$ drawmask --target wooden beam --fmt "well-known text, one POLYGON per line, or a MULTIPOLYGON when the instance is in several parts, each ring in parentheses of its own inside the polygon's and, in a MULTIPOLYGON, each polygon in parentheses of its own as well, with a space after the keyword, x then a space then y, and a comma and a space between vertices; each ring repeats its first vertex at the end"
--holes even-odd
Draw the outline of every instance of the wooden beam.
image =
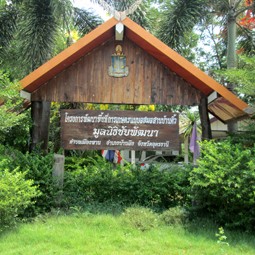
POLYGON ((26 90, 28 92, 33 92, 46 82, 53 78, 56 75, 61 72, 80 58, 89 52, 102 43, 108 40, 114 33, 114 29, 112 29, 118 22, 114 17, 98 27, 94 30, 80 39, 75 43, 44 64, 24 78, 20 81, 22 89, 26 90))
POLYGON ((208 111, 208 101, 206 96, 202 96, 200 102, 199 107, 199 111, 201 123, 202 131, 202 140, 212 139, 212 133, 211 128, 208 111))
POLYGON ((49 133, 50 113, 51 104, 50 102, 42 101, 43 102, 34 101, 32 104, 31 112, 33 124, 32 122, 31 137, 30 151, 35 150, 33 149, 39 148, 46 152, 47 152, 48 148, 48 137, 49 133))
POLYGON ((225 87, 209 76, 202 71, 186 59, 158 39, 129 18, 122 21, 125 26, 125 33, 128 38, 134 41, 138 45, 161 62, 166 65, 169 69, 176 73, 206 95, 208 95, 214 91, 215 91, 232 103, 241 110, 245 110, 248 106, 245 102, 240 99, 225 87))

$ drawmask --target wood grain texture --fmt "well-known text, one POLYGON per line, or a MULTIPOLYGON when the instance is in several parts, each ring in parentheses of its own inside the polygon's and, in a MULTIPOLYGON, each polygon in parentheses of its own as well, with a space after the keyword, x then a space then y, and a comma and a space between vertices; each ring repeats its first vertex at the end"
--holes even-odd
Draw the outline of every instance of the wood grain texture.
POLYGON ((104 149, 144 150, 180 150, 179 131, 179 127, 178 114, 169 112, 151 112, 129 111, 97 111, 93 110, 89 111, 77 110, 72 110, 61 110, 61 139, 63 148, 68 150, 79 149, 77 150, 95 149, 97 150, 104 149))
POLYGON ((116 43, 113 38, 81 58, 71 66, 66 69, 42 86, 32 94, 32 101, 79 102, 104 103, 129 104, 156 104, 179 105, 198 105, 201 97, 201 92, 193 87, 176 74, 172 72, 157 60, 131 41, 126 38, 121 43, 126 58, 126 62, 129 69, 129 73, 128 77, 116 78, 108 76, 108 68, 111 64, 111 56, 115 51, 116 43))

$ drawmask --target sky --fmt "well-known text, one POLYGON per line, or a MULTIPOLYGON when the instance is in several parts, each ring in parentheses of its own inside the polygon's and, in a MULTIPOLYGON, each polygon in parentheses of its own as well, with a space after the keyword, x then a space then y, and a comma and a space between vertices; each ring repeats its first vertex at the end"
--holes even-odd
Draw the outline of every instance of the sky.
POLYGON ((91 2, 90 0, 73 0, 74 5, 77 7, 85 9, 91 9, 97 13, 99 15, 105 20, 109 19, 110 18, 103 9, 100 5, 92 3, 91 2))

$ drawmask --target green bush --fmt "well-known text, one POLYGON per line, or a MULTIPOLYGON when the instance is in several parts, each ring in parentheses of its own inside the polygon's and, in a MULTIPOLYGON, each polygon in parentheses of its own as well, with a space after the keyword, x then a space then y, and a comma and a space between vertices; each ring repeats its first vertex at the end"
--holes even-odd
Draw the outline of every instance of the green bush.
POLYGON ((158 218, 157 214, 152 211, 151 209, 143 207, 138 207, 131 207, 126 209, 122 215, 123 217, 123 222, 126 224, 128 224, 133 227, 142 231, 145 231, 158 226, 158 218))
POLYGON ((164 211, 160 216, 160 220, 166 225, 171 226, 180 225, 184 224, 187 220, 187 212, 183 209, 185 208, 179 207, 172 207, 174 208, 169 208, 169 209, 164 211))
POLYGON ((64 201, 67 206, 83 206, 87 203, 96 202, 102 203, 109 201, 120 203, 127 205, 137 204, 143 206, 159 208, 168 208, 173 206, 182 205, 187 202, 187 193, 189 185, 188 179, 190 170, 185 168, 178 167, 178 166, 170 171, 160 171, 156 168, 152 168, 147 171, 143 171, 139 168, 135 168, 129 165, 123 167, 119 166, 114 167, 111 163, 107 162, 101 157, 87 159, 86 164, 82 164, 83 160, 78 160, 76 164, 70 165, 70 160, 67 158, 68 166, 65 170, 64 193, 63 192, 64 201))
POLYGON ((0 108, 0 136, 1 144, 8 146, 12 146, 21 150, 25 150, 23 149, 28 147, 27 146, 29 135, 29 129, 31 124, 29 111, 24 111, 23 99, 20 96, 20 84, 17 82, 12 82, 9 75, 1 70, 0 71, 0 101, 4 100, 4 104, 0 108))
POLYGON ((255 223, 255 148, 247 148, 239 144, 233 144, 228 140, 220 142, 208 141, 204 141, 201 145, 202 156, 198 163, 198 167, 193 169, 191 173, 190 181, 192 189, 192 197, 195 206, 194 208, 196 212, 212 216, 218 223, 233 227, 241 227, 245 229, 254 229, 255 223))
POLYGON ((18 215, 23 213, 25 209, 33 203, 32 199, 36 197, 40 194, 32 180, 26 180, 25 178, 26 172, 19 172, 17 168, 12 171, 2 166, 4 166, 6 162, 0 160, 0 230, 6 227, 11 226, 15 223, 18 215))
POLYGON ((57 189, 52 175, 53 161, 53 154, 44 155, 38 152, 28 153, 23 154, 19 151, 9 147, 0 146, 0 161, 3 160, 2 167, 7 169, 11 172, 18 168, 20 172, 26 173, 25 178, 33 180, 34 183, 38 188, 41 194, 34 201, 34 203, 27 207, 24 213, 24 217, 32 217, 40 213, 48 212, 55 204, 55 197, 57 189))

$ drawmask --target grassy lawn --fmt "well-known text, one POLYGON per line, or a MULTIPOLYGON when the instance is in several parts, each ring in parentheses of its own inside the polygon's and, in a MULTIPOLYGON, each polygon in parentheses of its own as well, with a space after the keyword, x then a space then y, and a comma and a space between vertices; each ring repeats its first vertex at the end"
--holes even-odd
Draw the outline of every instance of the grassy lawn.
POLYGON ((229 245, 217 243, 218 238, 214 235, 217 231, 217 227, 207 224, 200 223, 192 225, 187 228, 180 226, 168 226, 160 224, 143 231, 128 222, 123 215, 99 214, 85 213, 76 213, 69 215, 54 215, 42 217, 37 219, 32 223, 23 223, 13 230, 6 231, 0 235, 0 255, 48 255, 52 254, 65 255, 94 254, 118 254, 122 255, 133 254, 158 254, 195 255, 212 254, 210 255, 225 254, 234 255, 255 254, 255 236, 234 232, 225 231, 229 245))

